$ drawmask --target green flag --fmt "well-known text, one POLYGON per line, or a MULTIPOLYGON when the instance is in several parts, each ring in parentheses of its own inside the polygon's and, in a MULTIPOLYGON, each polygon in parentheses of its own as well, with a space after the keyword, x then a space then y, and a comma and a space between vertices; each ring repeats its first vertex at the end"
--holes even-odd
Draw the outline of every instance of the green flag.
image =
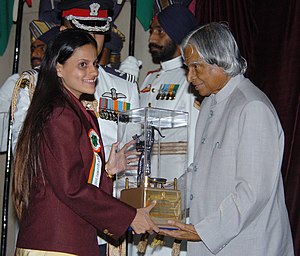
POLYGON ((154 0, 137 0, 136 3, 136 15, 138 19, 142 25, 145 31, 146 31, 149 29, 151 22, 152 17, 153 19, 153 12, 154 0))
POLYGON ((9 36, 13 22, 12 16, 13 14, 13 9, 14 1, 10 0, 0 0, 0 7, 1 5, 0 12, 0 55, 1 57, 4 53, 8 44, 9 36))

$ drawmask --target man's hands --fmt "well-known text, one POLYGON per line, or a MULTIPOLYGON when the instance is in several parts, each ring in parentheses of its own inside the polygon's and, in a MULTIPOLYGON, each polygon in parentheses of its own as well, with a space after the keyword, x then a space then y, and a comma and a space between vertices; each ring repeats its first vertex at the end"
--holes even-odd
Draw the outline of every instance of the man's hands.
POLYGON ((136 144, 135 140, 131 140, 131 141, 125 144, 120 151, 117 152, 117 146, 119 145, 119 141, 113 144, 112 145, 109 157, 107 164, 106 162, 107 172, 111 175, 113 175, 122 171, 127 170, 136 170, 138 166, 134 165, 130 165, 130 163, 137 162, 139 158, 138 156, 141 153, 131 149, 129 148, 136 144))
POLYGON ((169 220, 168 223, 169 224, 172 226, 179 228, 178 230, 160 230, 160 234, 167 236, 173 237, 179 240, 197 241, 201 241, 201 239, 200 237, 196 231, 193 225, 189 224, 180 223, 180 222, 172 220, 169 220))
POLYGON ((156 202, 157 201, 153 201, 150 205, 144 208, 137 209, 137 213, 132 223, 131 222, 131 226, 133 230, 136 234, 140 234, 145 233, 147 232, 151 234, 153 231, 159 233, 160 230, 159 229, 153 222, 150 218, 149 214, 152 208, 155 206, 156 202))

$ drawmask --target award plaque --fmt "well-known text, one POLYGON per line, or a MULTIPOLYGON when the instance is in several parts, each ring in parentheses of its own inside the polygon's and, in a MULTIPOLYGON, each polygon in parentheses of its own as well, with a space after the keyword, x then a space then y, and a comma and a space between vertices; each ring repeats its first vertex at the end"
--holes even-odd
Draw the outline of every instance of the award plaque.
POLYGON ((169 220, 177 220, 185 222, 185 217, 183 209, 185 209, 185 191, 179 188, 184 187, 177 183, 177 179, 187 170, 187 134, 188 114, 185 112, 154 108, 139 108, 118 113, 118 140, 121 146, 133 139, 136 141, 134 149, 140 153, 136 171, 126 171, 117 175, 116 186, 117 196, 122 201, 136 208, 140 208, 148 206, 152 201, 156 201, 156 205, 150 212, 151 219, 161 228, 171 228, 167 222, 169 220))
POLYGON ((177 190, 176 188, 172 189, 166 189, 162 187, 158 187, 149 185, 148 187, 143 186, 132 188, 127 187, 121 191, 121 201, 122 201, 136 208, 140 208, 148 206, 152 201, 156 201, 155 207, 151 210, 150 215, 152 219, 159 227, 164 228, 169 228, 168 220, 177 220, 182 221, 183 217, 181 203, 182 205, 181 195, 181 191, 177 190))

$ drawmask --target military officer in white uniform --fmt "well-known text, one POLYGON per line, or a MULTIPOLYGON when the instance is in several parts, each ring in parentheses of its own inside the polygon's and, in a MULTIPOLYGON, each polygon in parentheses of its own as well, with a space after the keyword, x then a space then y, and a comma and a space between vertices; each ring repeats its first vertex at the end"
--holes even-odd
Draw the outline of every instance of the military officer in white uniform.
MULTIPOLYGON (((58 33, 57 25, 56 24, 39 20, 34 20, 29 23, 29 28, 31 36, 31 52, 30 56, 31 64, 32 69, 37 68, 40 64, 44 56, 44 53, 50 40, 58 33)), ((14 88, 20 76, 19 74, 14 74, 7 78, 4 84, 0 88, 0 148, 0 152, 4 152, 7 151, 8 128, 9 112, 10 107, 14 88)), ((26 76, 26 70, 21 76, 23 77, 26 76)))
POLYGON ((0 88, 0 152, 4 152, 7 151, 8 135, 8 134, 9 112, 11 104, 11 100, 13 92, 14 87, 20 76, 20 75, 16 73, 7 78, 7 79, 4 83, 0 88))
MULTIPOLYGON (((160 65, 159 69, 155 71, 149 72, 144 81, 140 86, 140 99, 141 107, 150 107, 188 112, 189 116, 188 128, 187 163, 186 156, 176 154, 162 155, 160 162, 155 154, 152 155, 151 170, 151 177, 158 177, 167 179, 167 184, 171 183, 175 177, 178 178, 186 171, 188 164, 192 163, 193 157, 193 145, 195 130, 195 126, 198 114, 198 105, 196 105, 196 97, 192 91, 186 78, 186 71, 183 65, 180 49, 180 45, 182 40, 188 33, 196 28, 196 21, 192 13, 185 6, 175 4, 167 7, 157 14, 153 19, 150 27, 149 48, 153 62, 160 65)), ((145 255, 171 255, 173 243, 174 239, 170 239, 164 238, 165 246, 152 249, 148 244, 145 255)), ((164 130, 164 138, 162 142, 174 141, 175 137, 177 141, 186 140, 186 132, 182 130, 173 129, 168 131, 164 130)), ((132 255, 137 255, 137 249, 134 245, 132 255)), ((176 146, 169 146, 168 150, 172 151, 176 146)), ((185 255, 184 250, 179 255, 185 255)), ((150 244, 153 238, 149 237, 150 244)), ((137 243, 136 238, 134 238, 134 243, 137 243)))
POLYGON ((14 154, 16 148, 18 137, 22 127, 30 102, 31 101, 36 84, 38 76, 38 69, 32 69, 30 70, 24 71, 18 81, 16 82, 12 96, 12 112, 11 110, 13 124, 12 127, 12 149, 14 154))
POLYGON ((100 72, 98 78, 98 83, 96 87, 95 98, 97 101, 97 116, 101 131, 103 131, 102 134, 103 143, 105 148, 105 154, 108 158, 109 154, 111 145, 117 141, 117 115, 119 111, 123 111, 132 109, 139 108, 139 97, 137 84, 133 76, 127 73, 114 69, 110 67, 99 67, 100 72))
MULTIPOLYGON (((189 141, 192 142, 194 137, 194 129, 198 112, 195 102, 196 98, 191 89, 189 83, 186 79, 186 70, 184 69, 179 46, 183 38, 192 30, 196 28, 196 20, 190 11, 185 7, 175 4, 169 6, 153 18, 150 29, 149 44, 149 49, 154 63, 160 64, 160 69, 149 73, 140 87, 140 92, 141 106, 183 111, 188 112, 189 116, 189 125, 188 129, 189 137, 189 141)), ((182 160, 180 157, 169 156, 165 156, 161 173, 155 173, 155 168, 153 168, 152 176, 158 175, 168 179, 178 178, 185 170, 178 168, 181 164, 182 160), (175 165, 177 168, 171 168, 175 165)), ((192 145, 188 149, 188 163, 191 163, 193 154, 192 149, 192 145)), ((181 137, 177 132, 173 134, 167 134, 167 136, 174 136, 181 137)))

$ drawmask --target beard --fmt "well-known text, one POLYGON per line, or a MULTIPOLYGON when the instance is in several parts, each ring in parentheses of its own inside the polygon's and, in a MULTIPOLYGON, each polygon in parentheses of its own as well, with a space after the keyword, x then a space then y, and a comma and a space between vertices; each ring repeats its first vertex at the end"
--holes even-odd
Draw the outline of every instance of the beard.
POLYGON ((148 48, 149 46, 149 51, 151 54, 153 63, 155 64, 159 64, 160 62, 164 62, 174 58, 177 49, 177 45, 174 42, 170 40, 170 41, 166 43, 167 44, 161 46, 154 43, 149 43, 148 48))
POLYGON ((40 66, 41 62, 42 62, 42 58, 36 57, 32 57, 31 60, 31 66, 32 68, 36 68, 36 67, 40 66))

